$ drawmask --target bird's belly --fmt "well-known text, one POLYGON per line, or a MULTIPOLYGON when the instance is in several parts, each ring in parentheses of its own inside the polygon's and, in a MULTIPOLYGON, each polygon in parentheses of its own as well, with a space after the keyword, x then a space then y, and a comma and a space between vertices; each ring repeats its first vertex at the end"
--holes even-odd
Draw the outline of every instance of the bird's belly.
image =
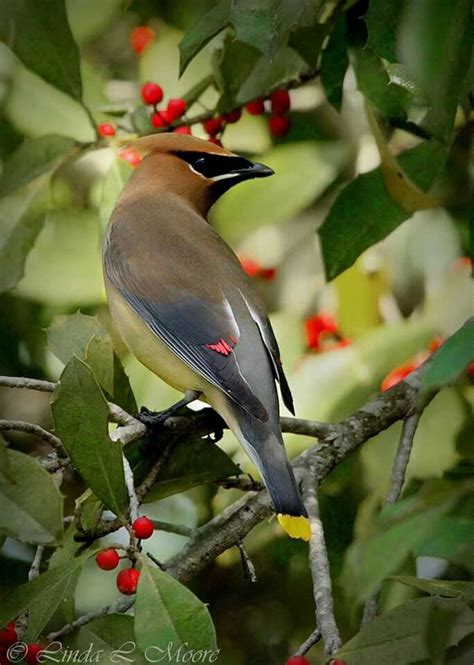
POLYGON ((176 356, 161 339, 150 330, 146 324, 133 310, 117 291, 109 283, 106 288, 111 315, 125 343, 133 355, 145 366, 167 383, 179 391, 194 390, 202 392, 206 392, 210 384, 176 356))

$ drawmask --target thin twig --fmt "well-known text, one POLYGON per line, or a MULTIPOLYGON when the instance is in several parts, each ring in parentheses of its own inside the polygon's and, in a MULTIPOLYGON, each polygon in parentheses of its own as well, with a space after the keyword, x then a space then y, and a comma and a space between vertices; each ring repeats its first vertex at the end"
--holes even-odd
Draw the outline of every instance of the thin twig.
POLYGON ((0 431, 16 431, 34 435, 42 439, 57 450, 57 452, 63 456, 67 455, 63 447, 61 440, 56 436, 40 426, 35 424, 22 421, 8 420, 0 420, 0 431))
POLYGON ((311 535, 309 549, 309 561, 313 582, 313 591, 316 607, 316 622, 322 636, 326 655, 330 656, 338 650, 342 643, 336 623, 334 613, 332 590, 328 557, 325 541, 323 526, 320 518, 319 505, 317 495, 317 474, 315 466, 310 466, 304 485, 305 504, 307 508, 311 526, 311 535))
POLYGON ((311 634, 300 646, 294 654, 294 656, 305 656, 312 647, 321 640, 322 634, 317 627, 311 634))
POLYGON ((131 596, 126 598, 121 598, 108 605, 81 616, 72 622, 65 625, 60 629, 52 632, 47 635, 46 639, 52 641, 64 636, 72 632, 76 629, 96 619, 109 614, 118 613, 125 613, 132 607, 135 601, 135 596, 131 596))
POLYGON ((243 542, 239 541, 237 544, 240 553, 242 565, 244 573, 245 578, 252 583, 256 583, 258 580, 256 572, 255 567, 249 556, 245 546, 243 542))
POLYGON ((217 480, 216 484, 225 489, 236 489, 240 490, 244 492, 253 491, 260 491, 264 489, 264 485, 260 482, 253 479, 249 477, 238 477, 234 478, 233 477, 218 481, 217 480))
POLYGON ((149 552, 147 552, 146 555, 157 567, 164 571, 165 570, 164 566, 154 555, 149 552))
POLYGON ((132 523, 138 516, 138 511, 139 503, 135 489, 133 472, 127 458, 123 454, 123 461, 125 481, 126 486, 129 500, 130 519, 132 523))
POLYGON ((155 530, 172 533, 190 538, 194 535, 196 529, 193 529, 184 525, 174 524, 154 519, 152 520, 155 530))
MULTIPOLYGON (((405 480, 406 472, 410 457, 413 445, 414 437, 421 415, 421 411, 417 411, 406 418, 403 422, 402 430, 392 469, 389 487, 383 503, 383 507, 396 503, 400 497, 405 480)), ((365 625, 369 623, 377 616, 380 598, 380 589, 374 595, 367 600, 364 607, 361 625, 365 625)))
POLYGON ((28 574, 28 580, 30 581, 39 575, 40 571, 41 563, 44 552, 44 546, 38 545, 36 549, 35 555, 28 574))

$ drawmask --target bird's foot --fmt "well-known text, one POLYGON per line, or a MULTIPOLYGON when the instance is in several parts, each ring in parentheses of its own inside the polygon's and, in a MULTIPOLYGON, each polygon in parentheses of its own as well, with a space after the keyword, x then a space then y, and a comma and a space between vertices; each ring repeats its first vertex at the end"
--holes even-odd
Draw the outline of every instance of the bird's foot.
POLYGON ((150 410, 143 406, 142 406, 139 414, 135 417, 146 426, 148 430, 153 431, 159 430, 163 425, 167 418, 173 415, 173 409, 167 409, 159 412, 155 412, 150 410))

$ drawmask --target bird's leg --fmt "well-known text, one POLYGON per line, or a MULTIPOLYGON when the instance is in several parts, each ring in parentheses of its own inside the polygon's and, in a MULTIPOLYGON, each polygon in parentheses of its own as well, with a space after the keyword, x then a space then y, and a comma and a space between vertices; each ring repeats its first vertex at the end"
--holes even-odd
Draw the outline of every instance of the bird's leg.
POLYGON ((181 408, 198 399, 201 393, 193 390, 187 390, 183 398, 163 411, 157 412, 150 411, 146 407, 142 407, 136 419, 138 419, 150 429, 155 429, 163 424, 166 419, 176 414, 181 408))

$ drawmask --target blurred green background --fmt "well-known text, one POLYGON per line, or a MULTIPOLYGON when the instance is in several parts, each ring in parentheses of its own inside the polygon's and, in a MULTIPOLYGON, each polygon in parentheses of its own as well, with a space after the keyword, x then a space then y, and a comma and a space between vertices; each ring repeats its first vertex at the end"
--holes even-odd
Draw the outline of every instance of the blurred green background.
MULTIPOLYGON (((227 149, 256 157, 276 170, 273 179, 242 184, 225 195, 212 210, 211 222, 242 260, 275 270, 252 279, 267 305, 300 417, 328 421, 344 418, 376 392, 389 371, 427 349, 433 338, 450 336, 472 313, 473 303, 468 251, 467 198, 464 171, 456 172, 456 149, 452 152, 453 166, 442 185, 450 188, 450 206, 417 212, 387 238, 366 250, 352 266, 328 284, 316 231, 322 223, 343 183, 380 165, 379 151, 367 121, 353 63, 345 74, 343 100, 340 114, 329 104, 318 79, 292 91, 292 131, 281 141, 272 141, 265 118, 244 112, 241 121, 226 128, 221 141, 227 149), (334 317, 339 330, 320 349, 309 348, 306 321, 321 313, 334 317)), ((46 331, 60 315, 82 313, 96 316, 109 333, 130 377, 137 404, 161 410, 174 401, 177 394, 129 356, 110 321, 104 296, 101 263, 101 239, 114 202, 132 168, 120 156, 121 144, 115 140, 68 157, 51 175, 48 204, 35 184, 0 199, 0 248, 5 247, 0 314, 0 374, 57 379, 63 366, 48 348, 46 331), (33 225, 42 211, 41 232, 21 235, 16 228, 26 209, 33 225), (12 290, 8 281, 25 272, 12 290)), ((424 534, 409 516, 387 525, 378 517, 400 431, 398 424, 374 439, 333 472, 321 489, 321 505, 333 577, 337 618, 345 640, 357 631, 361 610, 373 583, 397 573, 469 581, 474 573, 474 530, 472 509, 460 500, 449 514, 439 514, 424 534), (394 551, 383 537, 402 524, 402 544, 394 551)), ((121 114, 140 106, 140 85, 149 80, 160 83, 167 99, 184 95, 209 72, 213 52, 224 36, 216 36, 178 79, 179 57, 178 44, 189 25, 213 3, 202 0, 136 1, 124 13, 122 0, 67 0, 66 5, 72 32, 80 47, 83 97, 96 122, 120 122, 121 114), (144 23, 155 29, 155 39, 138 58, 128 42, 131 29, 144 23)), ((298 646, 314 628, 314 611, 306 544, 287 539, 273 520, 256 528, 245 541, 259 576, 258 585, 243 578, 238 551, 228 551, 193 581, 192 588, 211 608, 224 665, 277 663, 298 646)), ((23 139, 53 134, 92 143, 96 138, 84 106, 27 69, 5 45, 0 43, 0 150, 5 161, 23 139)), ((416 503, 421 487, 429 495, 474 457, 472 422, 473 385, 467 378, 438 395, 423 414, 408 471, 407 499, 416 503)), ((191 526, 204 522, 239 496, 239 492, 205 486, 146 505, 147 515, 191 526)), ((0 390, 1 418, 33 421, 51 428, 48 394, 0 390)), ((112 576, 108 578, 91 563, 86 565, 77 584, 76 611, 81 614, 108 602, 117 594, 112 576)), ((3 544, 0 576, 2 587, 16 584, 24 576, 33 553, 29 547, 9 539, 3 544)), ((161 561, 180 550, 185 538, 158 532, 149 547, 161 561)), ((418 592, 391 580, 383 588, 383 609, 395 608, 418 592)), ((228 432, 219 444, 248 472, 256 471, 228 432)), ((26 436, 8 436, 12 447, 44 454, 44 445, 26 436)), ((398 153, 416 144, 414 136, 396 129, 391 138, 392 148, 398 153)), ((191 116, 215 105, 218 93, 210 88, 189 112, 191 116)), ((284 436, 292 457, 314 442, 297 435, 284 436)), ((80 478, 68 473, 65 488, 70 505, 81 490, 80 478)), ((354 33, 367 4, 360 3, 351 9, 354 33)), ((321 662, 319 646, 310 653, 311 662, 321 662)), ((200 125, 192 133, 206 137, 200 125)), ((415 514, 423 516, 423 506, 414 507, 415 514)))

